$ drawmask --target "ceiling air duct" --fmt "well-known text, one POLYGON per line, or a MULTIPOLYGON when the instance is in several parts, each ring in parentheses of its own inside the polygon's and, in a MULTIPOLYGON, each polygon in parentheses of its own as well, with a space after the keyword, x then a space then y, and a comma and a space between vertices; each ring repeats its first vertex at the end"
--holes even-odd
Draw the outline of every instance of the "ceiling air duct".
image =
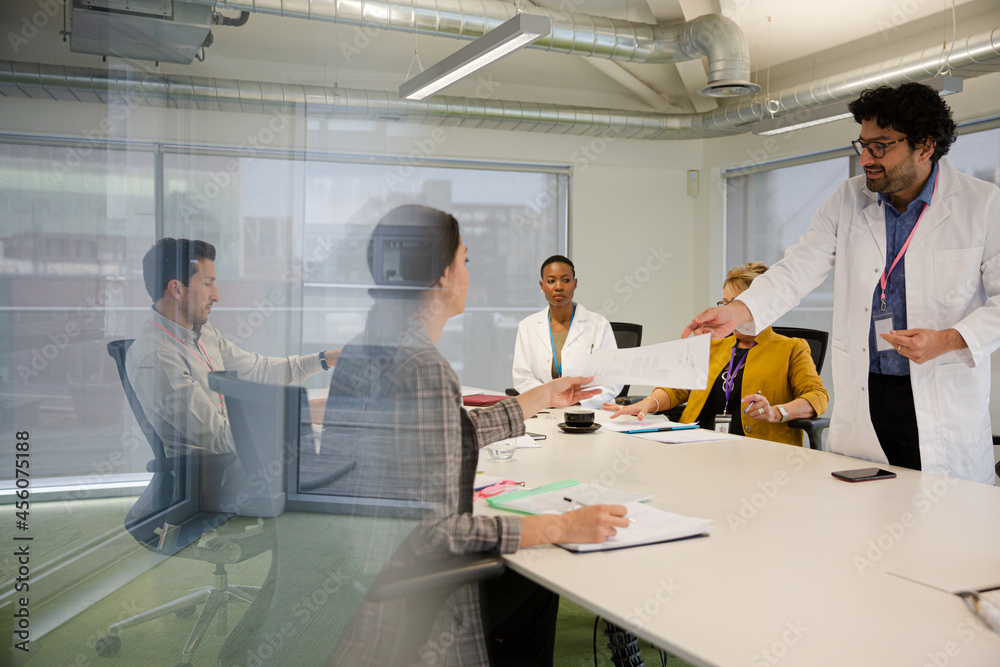
POLYGON ((245 11, 239 19, 231 19, 215 14, 210 6, 175 0, 73 0, 71 10, 70 51, 77 53, 161 62, 189 64, 196 58, 203 60, 203 49, 212 43, 211 26, 215 24, 239 26, 245 23, 249 15, 245 11))

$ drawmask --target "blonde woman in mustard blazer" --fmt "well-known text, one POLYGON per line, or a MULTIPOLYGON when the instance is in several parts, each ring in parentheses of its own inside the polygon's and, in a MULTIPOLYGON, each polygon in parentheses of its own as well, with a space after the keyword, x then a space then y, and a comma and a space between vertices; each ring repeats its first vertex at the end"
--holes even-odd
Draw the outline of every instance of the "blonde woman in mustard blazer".
MULTIPOLYGON (((709 378, 714 379, 708 389, 695 391, 658 388, 648 397, 637 403, 620 409, 618 405, 606 404, 604 408, 617 411, 615 415, 638 415, 640 419, 647 413, 660 411, 687 402, 680 421, 687 423, 698 421, 703 428, 715 428, 716 416, 724 411, 731 419, 730 432, 798 446, 803 444, 803 431, 790 428, 786 422, 791 419, 815 417, 826 410, 830 398, 815 367, 808 343, 801 339, 781 336, 768 327, 755 337, 737 333, 724 339, 712 341, 709 364, 709 378), (735 377, 726 401, 726 377, 735 377)), ((728 303, 745 290, 756 276, 768 269, 760 262, 736 267, 728 273, 725 283, 723 303, 728 303)))

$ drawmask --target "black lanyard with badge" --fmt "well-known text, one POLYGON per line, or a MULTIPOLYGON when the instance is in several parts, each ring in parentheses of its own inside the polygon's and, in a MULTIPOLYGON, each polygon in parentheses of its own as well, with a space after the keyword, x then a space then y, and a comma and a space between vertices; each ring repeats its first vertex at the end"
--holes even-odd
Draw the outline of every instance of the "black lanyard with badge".
POLYGON ((736 352, 739 345, 734 345, 731 353, 731 357, 727 369, 722 372, 722 386, 725 398, 722 413, 715 416, 715 432, 729 433, 732 419, 732 415, 728 414, 728 407, 730 398, 735 386, 735 380, 741 369, 744 366, 749 355, 749 350, 757 344, 755 340, 737 363, 736 360, 736 352))

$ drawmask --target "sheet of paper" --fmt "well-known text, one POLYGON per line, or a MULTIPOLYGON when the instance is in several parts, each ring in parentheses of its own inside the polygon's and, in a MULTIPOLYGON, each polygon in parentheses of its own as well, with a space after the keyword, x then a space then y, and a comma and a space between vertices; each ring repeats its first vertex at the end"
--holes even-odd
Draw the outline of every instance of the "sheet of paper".
POLYGON ((531 495, 510 501, 502 501, 502 508, 533 514, 560 514, 578 508, 583 504, 589 505, 598 504, 623 504, 649 499, 654 496, 611 489, 585 483, 582 483, 535 495, 531 495), (565 501, 567 497, 577 503, 565 501))
POLYGON ((594 382, 601 385, 624 384, 662 386, 680 389, 707 389, 710 337, 706 334, 654 345, 623 349, 594 349, 588 360, 583 374, 595 376, 594 382))
MULTIPOLYGON (((499 443, 507 443, 514 444, 516 448, 520 449, 523 448, 541 448, 542 446, 540 442, 534 440, 530 435, 523 435, 517 437, 505 439, 506 440, 496 441, 499 443)), ((490 443, 494 445, 498 443, 490 443)))
POLYGON ((634 417, 621 417, 601 423, 605 429, 616 432, 622 432, 630 430, 648 428, 659 428, 676 425, 676 423, 661 415, 648 415, 641 421, 634 417))
POLYGON ((630 502, 625 504, 628 509, 628 516, 634 520, 627 528, 617 529, 617 534, 602 543, 579 544, 575 543, 558 545, 572 551, 587 552, 610 550, 674 540, 709 533, 712 520, 684 516, 668 512, 637 502, 630 502))
POLYGON ((663 443, 674 444, 729 440, 738 440, 741 436, 698 428, 696 429, 635 434, 636 437, 663 443))

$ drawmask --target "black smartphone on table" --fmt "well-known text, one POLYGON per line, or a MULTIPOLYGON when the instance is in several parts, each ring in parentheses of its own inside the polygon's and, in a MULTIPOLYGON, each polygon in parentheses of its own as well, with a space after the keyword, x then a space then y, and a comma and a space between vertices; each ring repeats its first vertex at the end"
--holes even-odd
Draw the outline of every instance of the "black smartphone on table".
POLYGON ((539 434, 528 432, 526 432, 526 435, 528 435, 533 438, 532 439, 537 441, 541 440, 545 440, 547 436, 543 434, 539 434))
POLYGON ((878 468, 873 467, 867 468, 839 471, 832 472, 831 475, 844 481, 853 482, 857 482, 881 479, 886 479, 895 478, 896 474, 890 471, 885 470, 878 468))

